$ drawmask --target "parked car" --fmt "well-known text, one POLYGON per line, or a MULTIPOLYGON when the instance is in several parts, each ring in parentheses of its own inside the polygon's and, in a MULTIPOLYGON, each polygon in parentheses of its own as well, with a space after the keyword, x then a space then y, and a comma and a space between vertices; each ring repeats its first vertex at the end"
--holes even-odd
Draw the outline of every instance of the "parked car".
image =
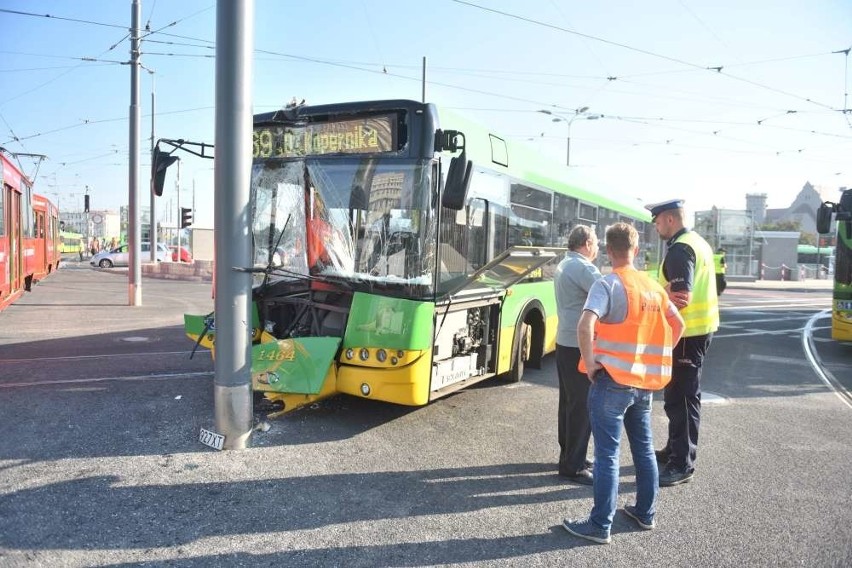
MULTIPOLYGON (((181 246, 180 249, 180 262, 192 263, 193 259, 191 253, 185 247, 181 246)), ((171 254, 171 259, 174 263, 178 261, 178 248, 175 244, 169 247, 171 254)))
MULTIPOLYGON (((108 251, 102 251, 91 257, 90 265, 105 268, 110 268, 114 266, 129 266, 129 247, 126 243, 108 251)), ((158 243, 157 248, 157 261, 167 261, 171 259, 171 252, 165 244, 158 243)), ((143 262, 150 258, 150 243, 146 242, 141 242, 141 256, 143 262)))

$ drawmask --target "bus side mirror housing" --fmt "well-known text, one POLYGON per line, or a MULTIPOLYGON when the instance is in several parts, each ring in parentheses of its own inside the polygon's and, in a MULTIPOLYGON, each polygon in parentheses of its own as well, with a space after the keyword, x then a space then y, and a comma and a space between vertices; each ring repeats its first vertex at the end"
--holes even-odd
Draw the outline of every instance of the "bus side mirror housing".
POLYGON ((442 206, 452 210, 461 210, 465 204, 470 183, 473 162, 466 159, 466 154, 463 150, 460 156, 452 158, 449 166, 444 191, 442 197, 442 206))
POLYGON ((831 228, 831 221, 834 207, 832 203, 825 202, 818 208, 816 216, 816 226, 818 234, 825 234, 830 232, 831 228))

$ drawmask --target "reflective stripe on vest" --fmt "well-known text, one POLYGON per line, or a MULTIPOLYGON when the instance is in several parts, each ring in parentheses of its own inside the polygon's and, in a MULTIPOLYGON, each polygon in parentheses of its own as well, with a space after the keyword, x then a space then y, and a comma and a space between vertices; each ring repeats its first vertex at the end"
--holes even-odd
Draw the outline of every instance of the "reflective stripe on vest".
MULTIPOLYGON (((669 304, 665 291, 643 273, 629 267, 614 270, 624 286, 627 296, 627 316, 624 322, 611 324, 597 321, 595 327, 594 356, 616 382, 628 386, 651 390, 660 390, 671 380, 672 366, 672 331, 665 319, 665 311, 669 304)), ((586 372, 585 362, 581 359, 579 367, 581 372, 586 372)))
MULTIPOLYGON (((718 295, 716 289, 715 273, 710 271, 713 265, 713 251, 707 242, 694 231, 689 230, 683 233, 675 242, 687 244, 694 252, 696 257, 692 293, 692 298, 688 306, 679 311, 684 320, 685 326, 683 337, 690 337, 708 334, 717 330, 719 325, 718 295)), ((661 269, 658 274, 659 282, 664 286, 668 283, 661 269)))

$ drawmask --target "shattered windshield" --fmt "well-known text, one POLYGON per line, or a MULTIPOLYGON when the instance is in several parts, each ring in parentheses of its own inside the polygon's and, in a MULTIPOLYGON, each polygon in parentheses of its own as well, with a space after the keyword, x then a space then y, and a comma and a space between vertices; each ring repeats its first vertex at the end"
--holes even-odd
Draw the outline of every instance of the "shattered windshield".
POLYGON ((254 211, 253 228, 256 265, 276 267, 271 278, 343 278, 367 286, 407 287, 405 294, 427 295, 432 293, 434 279, 436 227, 431 206, 431 162, 382 158, 359 159, 312 159, 292 161, 274 160, 258 162, 254 165, 252 183, 254 211))

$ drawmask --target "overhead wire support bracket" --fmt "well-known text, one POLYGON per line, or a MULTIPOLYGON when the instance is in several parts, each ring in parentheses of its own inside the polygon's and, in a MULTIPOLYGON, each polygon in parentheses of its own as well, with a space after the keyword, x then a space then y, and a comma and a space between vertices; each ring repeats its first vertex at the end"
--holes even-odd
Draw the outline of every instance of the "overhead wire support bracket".
POLYGON ((194 142, 181 139, 166 139, 162 138, 157 140, 155 147, 162 143, 172 146, 175 150, 179 149, 187 152, 202 158, 213 159, 212 151, 215 145, 201 142, 194 142), (189 147, 187 146, 196 147, 200 147, 200 152, 189 147), (204 153, 207 149, 211 150, 210 154, 204 153))

